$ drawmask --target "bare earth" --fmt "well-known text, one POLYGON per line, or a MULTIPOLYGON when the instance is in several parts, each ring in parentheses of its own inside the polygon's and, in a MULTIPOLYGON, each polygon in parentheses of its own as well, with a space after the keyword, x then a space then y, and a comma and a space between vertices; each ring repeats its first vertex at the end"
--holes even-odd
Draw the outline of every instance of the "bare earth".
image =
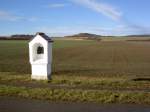
POLYGON ((48 102, 36 100, 32 100, 16 98, 4 97, 0 97, 0 112, 150 112, 150 105, 143 105, 125 104, 103 104, 85 103, 79 103, 55 102, 48 102))

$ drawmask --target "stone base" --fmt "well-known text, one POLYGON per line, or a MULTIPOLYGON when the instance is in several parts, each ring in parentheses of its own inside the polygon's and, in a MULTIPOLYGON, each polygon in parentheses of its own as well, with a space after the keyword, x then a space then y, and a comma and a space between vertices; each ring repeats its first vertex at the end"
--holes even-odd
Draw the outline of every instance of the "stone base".
POLYGON ((42 76, 32 75, 31 78, 35 80, 50 80, 52 78, 49 76, 42 76))

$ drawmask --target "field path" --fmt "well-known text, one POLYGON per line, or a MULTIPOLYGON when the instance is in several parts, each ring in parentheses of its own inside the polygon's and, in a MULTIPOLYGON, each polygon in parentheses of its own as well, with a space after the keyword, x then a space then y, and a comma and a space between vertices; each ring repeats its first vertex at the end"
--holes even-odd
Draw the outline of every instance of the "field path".
POLYGON ((18 98, 6 97, 0 97, 0 111, 3 112, 149 112, 150 110, 150 106, 148 105, 144 105, 126 104, 103 104, 85 103, 79 103, 61 102, 51 102, 36 100, 22 99, 18 98))

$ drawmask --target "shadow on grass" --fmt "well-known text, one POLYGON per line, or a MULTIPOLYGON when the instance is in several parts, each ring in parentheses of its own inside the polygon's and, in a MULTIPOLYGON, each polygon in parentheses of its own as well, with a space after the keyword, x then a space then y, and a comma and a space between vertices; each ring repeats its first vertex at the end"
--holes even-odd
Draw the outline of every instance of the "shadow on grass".
POLYGON ((131 79, 134 81, 150 81, 150 78, 134 78, 136 79, 131 79))

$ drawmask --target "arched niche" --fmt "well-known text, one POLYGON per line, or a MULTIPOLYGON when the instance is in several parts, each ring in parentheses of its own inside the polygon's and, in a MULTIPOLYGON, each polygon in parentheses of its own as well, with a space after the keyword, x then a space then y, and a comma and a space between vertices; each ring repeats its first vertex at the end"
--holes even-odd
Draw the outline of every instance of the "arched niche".
POLYGON ((37 54, 44 54, 44 47, 42 46, 38 46, 37 49, 37 54))
POLYGON ((40 43, 35 43, 32 48, 33 57, 33 61, 37 61, 43 59, 44 59, 44 46, 40 43))

